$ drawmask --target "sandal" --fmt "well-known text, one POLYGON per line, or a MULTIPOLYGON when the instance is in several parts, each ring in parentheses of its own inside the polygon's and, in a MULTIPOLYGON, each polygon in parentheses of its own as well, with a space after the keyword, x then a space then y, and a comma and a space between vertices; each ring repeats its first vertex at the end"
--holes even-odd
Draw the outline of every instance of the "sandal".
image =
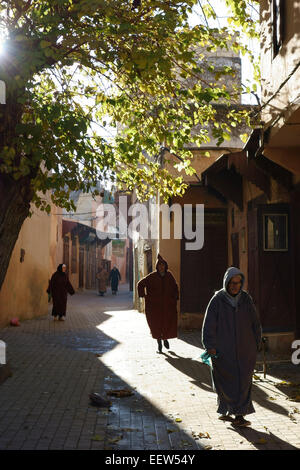
POLYGON ((250 426, 251 424, 251 422, 245 420, 243 416, 236 416, 232 423, 233 425, 239 427, 243 427, 250 426))
POLYGON ((230 415, 222 415, 218 417, 218 419, 224 421, 228 421, 232 422, 234 421, 234 417, 233 419, 230 415))

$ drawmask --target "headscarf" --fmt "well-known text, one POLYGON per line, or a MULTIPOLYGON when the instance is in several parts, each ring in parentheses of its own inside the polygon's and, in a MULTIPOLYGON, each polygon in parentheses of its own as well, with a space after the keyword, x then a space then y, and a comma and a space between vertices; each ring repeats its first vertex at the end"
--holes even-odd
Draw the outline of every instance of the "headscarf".
POLYGON ((63 263, 61 264, 59 264, 58 268, 57 266, 57 271, 63 274, 64 274, 62 270, 62 267, 66 264, 63 263))
POLYGON ((223 291, 226 296, 227 299, 235 309, 237 305, 241 294, 245 279, 244 275, 238 268, 234 267, 229 267, 231 268, 228 268, 224 275, 223 282, 223 291), (241 288, 238 294, 235 296, 230 295, 227 289, 228 289, 228 285, 230 281, 233 277, 238 275, 241 276, 241 280, 242 284, 241 283, 241 288))

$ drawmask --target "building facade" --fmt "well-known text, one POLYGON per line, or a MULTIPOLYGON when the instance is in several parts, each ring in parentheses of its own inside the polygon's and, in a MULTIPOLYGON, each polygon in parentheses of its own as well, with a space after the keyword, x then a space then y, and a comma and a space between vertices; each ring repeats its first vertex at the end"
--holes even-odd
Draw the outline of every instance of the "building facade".
POLYGON ((96 275, 100 267, 103 268, 109 273, 113 266, 117 266, 121 275, 121 283, 130 283, 130 277, 131 263, 130 265, 131 253, 129 247, 130 243, 128 239, 120 239, 118 231, 118 202, 119 194, 115 191, 110 192, 102 189, 101 195, 95 197, 88 193, 76 192, 71 195, 77 210, 73 213, 68 213, 64 210, 62 226, 63 252, 63 261, 67 266, 69 277, 71 282, 75 289, 97 289, 97 282, 96 275), (115 216, 115 220, 110 220, 105 211, 100 208, 106 205, 112 206, 115 216))
POLYGON ((298 46, 300 29, 299 17, 300 5, 298 0, 264 0, 260 2, 261 14, 261 54, 262 100, 259 115, 261 119, 261 126, 253 131, 242 152, 221 156, 217 165, 213 165, 202 174, 203 183, 219 192, 226 198, 228 215, 228 249, 229 263, 240 267, 246 276, 246 286, 253 298, 261 319, 264 334, 267 338, 271 349, 278 350, 290 350, 292 340, 300 337, 300 305, 298 295, 300 284, 299 274, 300 266, 300 230, 299 226, 300 204, 300 87, 300 55, 298 46))
MULTIPOLYGON (((184 180, 188 187, 183 197, 172 197, 169 201, 170 210, 178 204, 181 208, 181 217, 183 217, 184 209, 188 204, 192 209, 192 219, 196 218, 196 205, 204 205, 204 244, 202 249, 187 249, 185 235, 178 239, 174 232, 174 226, 179 223, 174 212, 159 215, 150 223, 158 225, 158 235, 157 239, 137 237, 134 241, 134 307, 143 312, 143 300, 137 297, 136 283, 155 268, 156 259, 158 252, 166 259, 179 287, 180 297, 178 304, 178 322, 180 328, 201 328, 206 307, 214 292, 222 287, 223 276, 228 266, 228 242, 227 199, 212 187, 204 184, 201 174, 225 153, 230 153, 242 150, 243 144, 240 138, 241 134, 251 132, 247 126, 243 125, 232 129, 231 139, 218 145, 210 127, 206 129, 211 140, 199 148, 193 145, 188 146, 193 155, 192 164, 195 170, 195 174, 190 176, 177 171, 169 162, 180 163, 180 155, 171 154, 165 147, 162 152, 162 164, 174 177, 183 176, 184 180), (170 223, 170 236, 164 237, 163 232, 163 227, 170 223)), ((236 71, 235 79, 230 78, 230 88, 239 87, 241 78, 241 62, 239 57, 234 53, 227 50, 210 55, 207 60, 214 63, 216 69, 225 65, 230 66, 236 71)), ((226 122, 226 117, 230 109, 249 111, 256 107, 242 105, 239 98, 235 97, 231 104, 219 103, 214 104, 217 122, 226 122)), ((154 200, 147 203, 147 208, 152 201, 158 205, 163 202, 158 197, 154 200)), ((192 133, 198 133, 202 130, 196 126, 192 133)), ((207 77, 210 81, 213 77, 207 77)))

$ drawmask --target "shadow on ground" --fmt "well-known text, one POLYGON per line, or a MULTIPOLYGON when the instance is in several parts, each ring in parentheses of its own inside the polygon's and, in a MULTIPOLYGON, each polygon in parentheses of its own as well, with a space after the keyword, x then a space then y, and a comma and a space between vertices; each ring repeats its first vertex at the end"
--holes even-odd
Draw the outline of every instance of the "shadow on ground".
POLYGON ((250 427, 244 428, 238 428, 230 427, 229 430, 240 435, 241 439, 245 439, 259 450, 299 450, 298 448, 277 437, 277 436, 270 432, 264 432, 258 431, 250 427))
MULTIPOLYGON (((278 359, 278 363, 272 364, 267 364, 267 374, 279 380, 275 381, 267 379, 254 380, 253 387, 253 399, 260 405, 273 412, 287 416, 288 411, 273 400, 274 396, 274 392, 273 387, 276 386, 277 391, 287 399, 295 400, 296 402, 300 402, 300 367, 291 363, 283 362, 281 363, 278 359)), ((184 373, 189 375, 195 384, 205 389, 211 389, 211 380, 209 368, 193 358, 182 358, 178 357, 167 359, 170 364, 180 370, 184 373), (197 379, 199 375, 198 367, 201 367, 201 380, 197 379)), ((203 351, 201 341, 201 331, 189 330, 191 331, 180 331, 179 338, 183 341, 199 348, 199 356, 203 351)))
POLYGON ((113 370, 102 363, 101 356, 117 346, 119 342, 101 332, 101 325, 110 319, 109 311, 123 310, 132 306, 130 295, 119 296, 117 303, 109 297, 99 299, 99 308, 95 306, 95 299, 91 293, 87 294, 77 294, 77 300, 71 313, 67 315, 66 322, 53 321, 50 315, 22 322, 20 327, 13 329, 9 327, 0 330, 1 338, 8 344, 8 356, 13 375, 0 386, 0 449, 37 449, 57 449, 170 450, 200 450, 204 447, 184 431, 117 375, 113 370), (133 391, 131 396, 120 398, 110 396, 111 406, 107 408, 99 408, 92 405, 89 399, 90 392, 97 392, 107 399, 106 392, 118 389, 125 389, 133 391))

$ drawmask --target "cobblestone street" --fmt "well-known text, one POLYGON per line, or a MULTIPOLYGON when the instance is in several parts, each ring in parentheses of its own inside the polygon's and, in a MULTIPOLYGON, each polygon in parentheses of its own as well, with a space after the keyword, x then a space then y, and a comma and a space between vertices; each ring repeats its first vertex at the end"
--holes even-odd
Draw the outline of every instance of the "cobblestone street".
POLYGON ((156 341, 151 338, 144 315, 132 309, 131 295, 123 284, 117 296, 98 297, 95 292, 77 294, 68 300, 67 318, 65 322, 53 321, 51 315, 22 322, 20 327, 7 327, 0 330, 0 338, 7 343, 7 358, 13 375, 0 385, 0 449, 29 450, 87 449, 112 450, 260 450, 285 450, 300 449, 300 368, 287 363, 270 367, 266 379, 259 370, 254 377, 253 398, 256 413, 247 417, 252 423, 252 427, 236 430, 230 423, 220 421, 216 412, 216 394, 212 391, 209 368, 197 360, 201 352, 199 331, 180 332, 179 337, 170 341, 170 349, 156 354, 156 341), (89 399, 90 392, 97 392, 112 402, 109 408, 93 407, 89 399), (106 393, 122 389, 131 392, 130 396, 118 397, 106 393))

